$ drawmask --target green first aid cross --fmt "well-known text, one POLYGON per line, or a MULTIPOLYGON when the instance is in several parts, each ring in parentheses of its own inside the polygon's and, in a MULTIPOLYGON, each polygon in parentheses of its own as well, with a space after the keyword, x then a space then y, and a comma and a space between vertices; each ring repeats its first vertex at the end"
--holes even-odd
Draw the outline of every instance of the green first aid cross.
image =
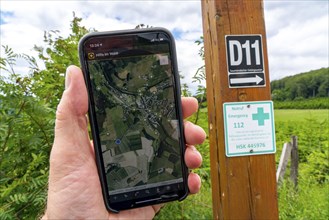
POLYGON ((225 137, 225 144, 226 154, 228 157, 252 155, 267 154, 275 153, 276 149, 275 142, 274 115, 273 110, 273 101, 260 101, 258 102, 232 102, 224 103, 223 106, 225 137))
POLYGON ((258 120, 258 125, 260 126, 264 126, 264 121, 268 119, 269 119, 269 113, 264 113, 264 108, 260 107, 258 109, 257 107, 257 112, 256 114, 252 114, 252 119, 254 120, 258 120))

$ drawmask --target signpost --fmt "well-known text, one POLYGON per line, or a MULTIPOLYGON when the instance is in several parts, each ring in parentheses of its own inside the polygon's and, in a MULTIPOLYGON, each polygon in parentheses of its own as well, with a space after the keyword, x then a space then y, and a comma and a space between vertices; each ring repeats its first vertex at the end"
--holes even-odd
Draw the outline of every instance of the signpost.
POLYGON ((228 157, 254 155, 267 154, 275 153, 276 149, 275 136, 273 106, 273 102, 233 102, 231 103, 224 103, 224 126, 225 136, 226 156, 228 157))
POLYGON ((214 219, 278 219, 278 213, 275 165, 275 137, 273 113, 273 105, 270 99, 270 91, 263 6, 263 0, 201 0, 202 7, 206 71, 209 130, 213 203, 213 209, 214 219))

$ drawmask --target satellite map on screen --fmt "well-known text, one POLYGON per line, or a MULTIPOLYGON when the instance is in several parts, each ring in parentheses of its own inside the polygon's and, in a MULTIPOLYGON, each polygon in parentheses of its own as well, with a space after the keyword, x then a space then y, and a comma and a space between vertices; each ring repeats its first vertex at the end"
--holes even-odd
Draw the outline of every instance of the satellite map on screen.
POLYGON ((164 181, 181 180, 182 176, 180 155, 179 130, 174 98, 174 83, 169 54, 154 54, 152 55, 134 56, 117 59, 99 60, 92 60, 88 62, 91 81, 93 89, 93 96, 95 104, 96 116, 104 162, 105 170, 109 191, 116 191, 130 187, 143 186, 164 181))

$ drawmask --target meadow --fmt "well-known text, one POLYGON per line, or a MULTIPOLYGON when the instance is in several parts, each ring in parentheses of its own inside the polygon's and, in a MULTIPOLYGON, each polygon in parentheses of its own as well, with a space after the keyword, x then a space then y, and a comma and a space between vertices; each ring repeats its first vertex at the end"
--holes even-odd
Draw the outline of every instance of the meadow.
MULTIPOLYGON (((290 141, 291 135, 297 135, 299 145, 299 174, 298 185, 296 189, 289 179, 289 166, 283 182, 278 185, 278 191, 279 215, 280 219, 329 219, 329 166, 328 162, 329 156, 329 109, 315 110, 304 109, 302 110, 291 109, 293 110, 275 109, 276 140, 277 146, 276 161, 278 165, 282 149, 284 143, 290 141)), ((199 194, 190 196, 182 202, 175 202, 167 204, 156 217, 156 219, 212 219, 212 203, 209 155, 209 144, 208 139, 203 144, 197 147, 203 155, 203 166, 195 171, 201 176, 203 185, 199 194)), ((207 115, 207 109, 202 107, 199 117, 198 124, 208 132, 207 115)), ((194 123, 195 115, 188 119, 194 123)))
POLYGON ((302 122, 308 119, 312 119, 318 121, 318 122, 322 122, 326 120, 329 120, 329 110, 327 109, 276 109, 274 113, 275 113, 275 121, 278 122, 285 122, 289 121, 296 122, 302 122))

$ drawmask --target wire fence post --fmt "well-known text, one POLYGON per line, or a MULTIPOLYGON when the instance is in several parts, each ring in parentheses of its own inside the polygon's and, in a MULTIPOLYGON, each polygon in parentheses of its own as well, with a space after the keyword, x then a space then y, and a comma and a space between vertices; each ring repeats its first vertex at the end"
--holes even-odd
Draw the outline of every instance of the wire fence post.
POLYGON ((293 183, 296 188, 298 184, 298 168, 299 164, 298 159, 299 159, 298 150, 298 140, 297 136, 292 136, 291 139, 292 146, 291 153, 291 166, 290 177, 293 183))

